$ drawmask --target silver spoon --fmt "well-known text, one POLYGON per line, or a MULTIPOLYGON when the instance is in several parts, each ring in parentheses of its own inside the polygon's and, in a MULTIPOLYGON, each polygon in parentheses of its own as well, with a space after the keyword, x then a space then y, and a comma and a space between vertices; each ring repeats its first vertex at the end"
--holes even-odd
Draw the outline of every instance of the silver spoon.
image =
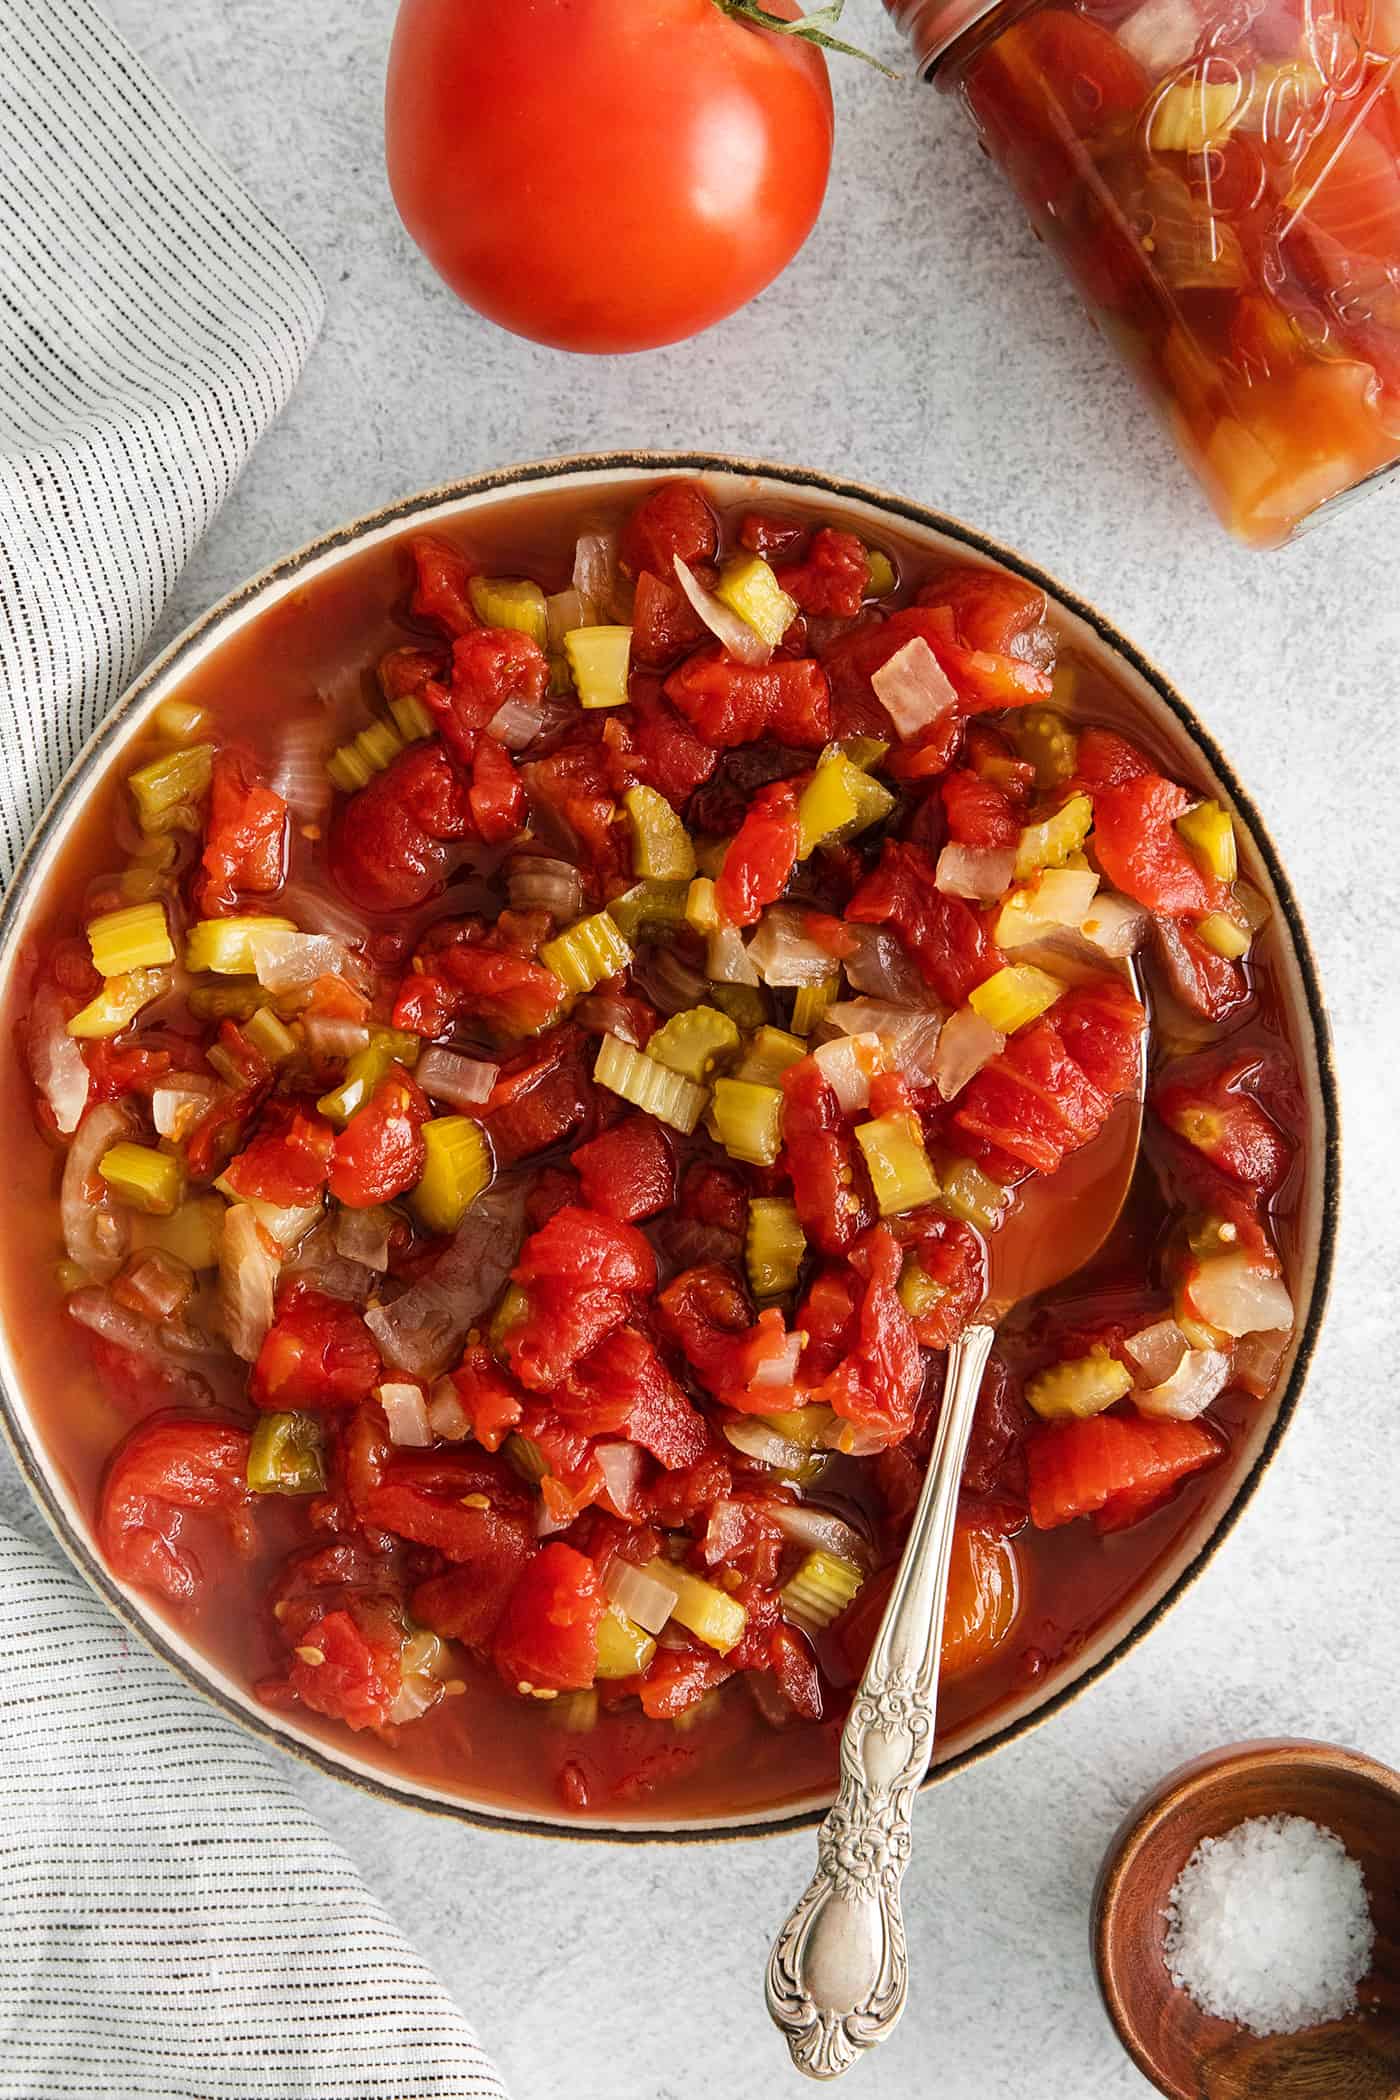
POLYGON ((998 1326, 1014 1306, 1072 1275, 1100 1249, 1122 1210, 1135 1170, 1145 1090, 1145 1048, 1136 1093, 1118 1102, 1097 1138, 1068 1160, 1056 1175, 1027 1183, 1018 1206, 989 1242, 988 1295, 977 1320, 950 1350, 944 1395, 928 1469, 888 1605, 842 1734, 838 1794, 819 1831, 817 1869, 771 1949, 766 1978, 767 2009, 786 2039, 795 2067, 813 2079, 835 2079, 890 2032, 904 2011, 909 1971, 899 1889, 911 1849, 912 1802, 932 1756, 942 1630, 960 1479, 982 1378, 998 1326))

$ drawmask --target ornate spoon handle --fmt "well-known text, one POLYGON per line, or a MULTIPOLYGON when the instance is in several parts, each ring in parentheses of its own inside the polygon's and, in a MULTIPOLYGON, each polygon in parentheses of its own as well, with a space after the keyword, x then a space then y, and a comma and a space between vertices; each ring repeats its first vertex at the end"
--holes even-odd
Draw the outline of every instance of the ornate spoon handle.
POLYGON ((927 1473, 887 1610, 842 1735, 838 1796, 819 1830, 817 1870, 770 1952, 766 1990, 769 2014, 784 2034, 795 2066, 813 2079, 835 2079, 890 2032, 904 2009, 909 1977, 899 1889, 909 1854, 912 1802, 932 1755, 941 1634, 960 1477, 981 1380, 995 1333, 989 1324, 970 1327, 950 1355, 949 1378, 927 1473))

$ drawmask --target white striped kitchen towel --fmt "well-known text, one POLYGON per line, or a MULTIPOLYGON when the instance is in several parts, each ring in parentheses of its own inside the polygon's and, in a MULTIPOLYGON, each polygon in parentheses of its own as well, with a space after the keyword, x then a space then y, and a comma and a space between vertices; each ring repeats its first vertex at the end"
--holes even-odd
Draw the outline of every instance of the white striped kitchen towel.
POLYGON ((429 2100, 504 2100, 503 2088, 466 2023, 258 1744, 204 1703, 123 1628, 71 1570, 0 1528, 0 2097, 15 2100, 429 2100))
MULTIPOLYGON (((470 2028, 257 1743, 201 1701, 117 1623, 71 1571, 0 1529, 0 2100, 505 2100, 470 2028)), ((66 765, 133 674, 177 575, 265 429, 289 398, 321 320, 322 293, 310 268, 212 157, 88 0, 0 0, 0 883, 66 765)))

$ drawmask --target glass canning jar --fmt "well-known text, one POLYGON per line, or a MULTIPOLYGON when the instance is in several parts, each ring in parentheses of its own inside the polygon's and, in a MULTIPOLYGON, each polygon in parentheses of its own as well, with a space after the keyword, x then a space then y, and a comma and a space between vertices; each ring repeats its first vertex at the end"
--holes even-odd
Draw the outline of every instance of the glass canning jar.
POLYGON ((915 45, 922 72, 956 94, 1097 320, 1148 388, 1227 527, 1253 546, 1278 545, 1323 510, 1400 464, 1400 0, 998 0, 885 0, 915 45))

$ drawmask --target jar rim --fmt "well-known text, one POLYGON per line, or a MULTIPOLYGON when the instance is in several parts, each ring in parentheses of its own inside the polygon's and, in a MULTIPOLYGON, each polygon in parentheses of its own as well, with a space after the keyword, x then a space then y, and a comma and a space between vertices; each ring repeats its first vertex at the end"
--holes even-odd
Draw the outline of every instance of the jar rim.
POLYGON ((888 12, 913 45, 919 71, 926 78, 931 76, 941 58, 962 35, 1001 4, 1001 0, 883 0, 888 12))

